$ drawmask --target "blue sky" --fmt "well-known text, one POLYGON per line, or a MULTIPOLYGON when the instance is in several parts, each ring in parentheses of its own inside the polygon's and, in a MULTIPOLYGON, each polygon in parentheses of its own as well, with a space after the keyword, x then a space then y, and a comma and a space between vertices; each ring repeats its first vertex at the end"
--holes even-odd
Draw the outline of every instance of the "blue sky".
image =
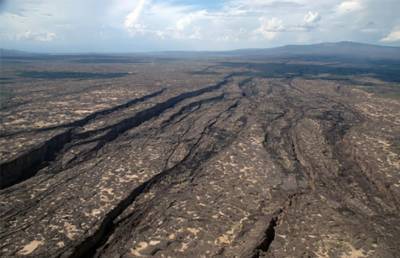
POLYGON ((243 48, 263 48, 291 44, 305 44, 323 42, 331 42, 348 40, 369 43, 400 46, 400 0, 270 0, 163 0, 0 0, 0 39, 1 47, 31 51, 48 52, 133 52, 171 50, 223 50, 243 48))

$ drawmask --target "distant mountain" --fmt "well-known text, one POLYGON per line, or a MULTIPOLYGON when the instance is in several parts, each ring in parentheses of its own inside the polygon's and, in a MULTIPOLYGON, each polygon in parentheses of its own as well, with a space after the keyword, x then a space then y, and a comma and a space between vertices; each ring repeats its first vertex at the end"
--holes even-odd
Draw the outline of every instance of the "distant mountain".
POLYGON ((0 57, 27 57, 43 55, 44 54, 40 54, 28 52, 16 50, 10 49, 4 49, 0 48, 0 57))
POLYGON ((261 58, 291 58, 314 59, 363 59, 376 60, 380 59, 400 61, 400 47, 392 47, 344 41, 335 43, 325 43, 306 45, 288 45, 274 48, 252 49, 241 49, 229 51, 169 51, 159 52, 115 54, 96 53, 54 54, 49 55, 25 52, 16 50, 0 49, 0 57, 34 57, 44 56, 56 58, 62 58, 74 56, 116 56, 123 57, 136 56, 179 58, 193 58, 234 57, 261 58))
POLYGON ((275 48, 259 49, 243 49, 226 52, 228 55, 241 56, 263 57, 267 56, 272 57, 328 57, 353 58, 378 59, 385 59, 400 60, 400 47, 395 47, 383 46, 351 42, 340 42, 336 43, 324 43, 308 45, 289 45, 275 48))

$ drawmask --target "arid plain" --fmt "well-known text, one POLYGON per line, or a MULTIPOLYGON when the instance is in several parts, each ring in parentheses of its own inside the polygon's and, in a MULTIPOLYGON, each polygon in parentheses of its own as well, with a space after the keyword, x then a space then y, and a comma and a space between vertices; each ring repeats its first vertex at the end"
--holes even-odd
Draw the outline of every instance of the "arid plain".
POLYGON ((199 53, 178 58, 179 53, 165 53, 156 55, 3 55, 0 83, 1 122, 0 143, 1 170, 0 175, 0 257, 338 257, 397 257, 400 252, 400 60, 374 60, 290 57, 246 58, 241 55, 225 54, 203 56, 199 53))

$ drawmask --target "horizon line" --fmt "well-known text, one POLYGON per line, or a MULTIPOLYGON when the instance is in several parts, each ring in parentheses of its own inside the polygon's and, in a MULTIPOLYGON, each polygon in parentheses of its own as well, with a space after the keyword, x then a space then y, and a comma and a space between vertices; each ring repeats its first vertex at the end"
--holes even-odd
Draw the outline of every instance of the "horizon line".
POLYGON ((259 48, 239 48, 224 50, 171 50, 160 50, 136 51, 125 51, 121 52, 107 51, 96 51, 92 52, 86 51, 63 52, 53 51, 49 52, 33 51, 18 49, 0 48, 1 53, 4 51, 11 51, 20 52, 20 54, 27 54, 50 55, 84 55, 107 54, 111 55, 116 54, 146 54, 169 53, 177 53, 175 52, 184 53, 217 53, 232 52, 244 50, 264 50, 281 48, 293 46, 308 46, 328 44, 340 44, 347 43, 363 45, 370 46, 390 48, 400 48, 400 46, 377 44, 368 43, 348 40, 341 40, 343 41, 327 42, 323 42, 304 44, 289 44, 281 45, 273 47, 259 48))

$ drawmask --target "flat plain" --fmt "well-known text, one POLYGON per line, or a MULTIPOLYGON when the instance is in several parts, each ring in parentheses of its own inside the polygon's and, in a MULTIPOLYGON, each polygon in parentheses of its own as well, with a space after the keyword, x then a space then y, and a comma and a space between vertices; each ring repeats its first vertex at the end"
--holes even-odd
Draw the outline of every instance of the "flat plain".
POLYGON ((400 252, 400 59, 385 59, 335 58, 324 56, 274 56, 262 58, 253 53, 251 57, 237 54, 195 54, 182 57, 176 52, 155 55, 4 55, 1 64, 0 93, 0 187, 0 257, 336 257, 397 257, 400 252))

